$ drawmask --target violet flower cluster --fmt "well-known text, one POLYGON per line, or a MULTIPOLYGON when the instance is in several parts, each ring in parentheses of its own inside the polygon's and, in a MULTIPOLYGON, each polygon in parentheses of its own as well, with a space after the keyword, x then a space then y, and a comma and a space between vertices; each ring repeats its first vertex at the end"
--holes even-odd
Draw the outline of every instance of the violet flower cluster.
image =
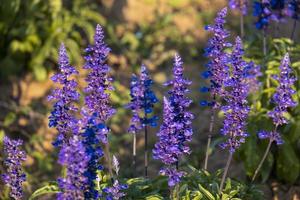
POLYGON ((59 153, 59 159, 58 161, 61 165, 66 167, 66 176, 63 178, 59 178, 58 181, 59 188, 62 190, 58 193, 57 198, 59 200, 65 200, 74 199, 83 200, 85 199, 84 192, 86 189, 87 181, 88 181, 85 175, 86 170, 90 159, 89 155, 86 154, 86 150, 84 145, 81 140, 77 135, 72 136, 67 144, 63 145, 59 153))
POLYGON ((110 68, 108 64, 106 64, 107 57, 111 49, 103 42, 104 36, 103 31, 100 25, 97 25, 96 30, 94 37, 94 45, 89 47, 85 50, 87 55, 84 57, 86 62, 83 68, 90 70, 90 71, 86 78, 87 86, 84 91, 87 94, 85 98, 85 106, 82 112, 86 121, 90 119, 91 116, 96 115, 98 123, 103 123, 107 121, 116 111, 111 107, 110 102, 110 96, 108 92, 114 90, 112 83, 113 79, 108 75, 110 68))
POLYGON ((268 112, 268 117, 272 118, 273 122, 276 127, 274 131, 269 132, 263 131, 259 133, 259 137, 262 139, 268 138, 273 141, 274 141, 278 144, 282 144, 283 142, 282 138, 281 137, 277 131, 277 127, 280 125, 287 124, 288 120, 284 114, 288 112, 288 108, 292 108, 298 105, 297 104, 293 99, 293 95, 297 92, 292 88, 296 79, 292 74, 292 69, 290 66, 290 62, 289 55, 287 52, 281 62, 280 69, 280 75, 278 76, 274 76, 275 80, 277 80, 279 84, 273 96, 272 101, 275 105, 274 109, 273 110, 268 112))
POLYGON ((141 74, 139 78, 134 74, 132 75, 130 89, 131 102, 126 106, 131 109, 133 114, 129 128, 129 132, 136 133, 140 130, 145 126, 149 125, 153 127, 157 126, 157 122, 158 118, 157 116, 153 116, 149 117, 149 116, 153 111, 154 104, 158 102, 157 97, 151 89, 153 82, 150 77, 147 69, 145 65, 141 65, 141 74))
MULTIPOLYGON (((171 165, 176 165, 177 169, 179 160, 184 154, 189 154, 191 149, 187 146, 187 142, 191 141, 193 132, 192 129, 192 119, 194 118, 193 114, 187 111, 188 108, 192 102, 192 101, 185 96, 187 92, 189 92, 188 86, 192 83, 183 77, 183 64, 179 55, 175 55, 173 73, 173 79, 164 84, 173 88, 169 92, 169 98, 164 97, 164 107, 163 122, 157 135, 159 139, 155 146, 153 150, 153 155, 154 159, 159 159, 165 164, 169 166, 166 168, 171 168, 171 165)), ((180 180, 173 176, 181 177, 182 172, 173 169, 172 173, 166 173, 166 169, 161 172, 169 176, 169 187, 173 186, 180 180)))
POLYGON ((230 64, 231 62, 231 71, 230 78, 226 81, 225 85, 227 89, 224 97, 225 103, 221 108, 224 113, 225 117, 223 123, 223 127, 221 130, 221 134, 228 136, 228 140, 224 143, 220 144, 223 149, 228 148, 231 153, 235 152, 235 151, 241 144, 245 142, 245 138, 248 134, 246 132, 246 122, 250 108, 248 104, 247 98, 249 94, 249 87, 246 80, 245 72, 247 69, 247 63, 242 59, 243 53, 243 48, 241 39, 237 36, 231 57, 230 64))
POLYGON ((248 7, 247 9, 248 5, 248 0, 229 0, 229 7, 234 10, 237 10, 244 15, 248 14, 247 13, 248 7))
POLYGON ((201 74, 205 78, 210 78, 210 87, 204 87, 200 88, 201 92, 210 92, 213 99, 212 102, 205 101, 201 101, 200 104, 204 106, 207 105, 212 106, 216 106, 216 97, 224 95, 223 86, 224 82, 228 76, 228 65, 225 63, 228 63, 228 54, 224 52, 226 47, 231 47, 230 43, 226 42, 226 38, 229 36, 229 32, 224 29, 225 19, 227 12, 227 8, 223 8, 218 14, 215 20, 215 25, 208 25, 205 29, 213 33, 213 37, 208 40, 208 45, 205 49, 205 56, 209 58, 210 61, 206 64, 207 70, 201 74))
POLYGON ((18 200, 22 199, 23 194, 22 185, 26 180, 26 176, 22 169, 21 164, 22 166, 22 162, 26 160, 26 155, 25 151, 21 150, 20 148, 24 141, 20 140, 15 140, 11 139, 6 136, 5 136, 3 141, 5 158, 4 160, 4 164, 6 167, 6 173, 1 175, 2 177, 3 182, 10 188, 10 197, 15 198, 13 199, 18 200))
POLYGON ((60 146, 67 141, 70 135, 78 133, 78 121, 74 115, 74 113, 79 109, 73 104, 78 100, 80 95, 76 90, 77 86, 77 82, 73 79, 71 77, 78 74, 74 67, 70 65, 68 56, 64 45, 62 44, 59 51, 59 58, 58 60, 60 73, 58 73, 51 77, 51 80, 56 83, 59 83, 62 87, 53 90, 51 95, 47 96, 49 101, 55 101, 53 108, 49 117, 49 127, 54 127, 58 130, 58 135, 56 139, 53 143, 54 146, 60 146))
POLYGON ((120 184, 118 180, 115 180, 113 186, 109 187, 103 189, 103 192, 106 193, 106 200, 117 200, 121 199, 125 196, 127 195, 123 192, 122 191, 127 189, 128 187, 128 185, 124 184, 120 184))

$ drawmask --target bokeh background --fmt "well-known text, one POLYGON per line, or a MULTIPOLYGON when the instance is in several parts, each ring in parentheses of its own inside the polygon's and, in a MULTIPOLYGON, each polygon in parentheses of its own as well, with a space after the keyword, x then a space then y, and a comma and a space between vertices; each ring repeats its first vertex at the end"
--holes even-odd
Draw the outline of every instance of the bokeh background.
MULTIPOLYGON (((196 167, 201 167, 203 163, 209 119, 209 110, 199 106, 199 101, 204 98, 199 91, 199 87, 204 81, 200 76, 206 60, 203 56, 203 50, 209 36, 204 30, 204 26, 211 23, 217 11, 228 4, 226 0, 71 0, 0 0, 0 138, 5 134, 26 140, 25 145, 28 156, 25 165, 28 176, 28 181, 25 185, 27 195, 44 183, 56 179, 60 173, 60 169, 57 163, 57 155, 51 143, 56 134, 55 130, 48 128, 48 116, 51 105, 46 100, 47 95, 54 85, 48 78, 57 70, 57 50, 62 41, 66 46, 73 65, 79 70, 81 75, 78 79, 81 88, 85 87, 82 55, 85 47, 93 41, 94 27, 99 23, 105 31, 106 41, 112 50, 107 63, 113 68, 111 75, 115 78, 114 85, 117 89, 111 94, 113 105, 118 111, 109 124, 113 131, 110 137, 112 152, 120 159, 122 175, 126 177, 131 176, 131 143, 132 137, 127 131, 131 114, 124 107, 129 101, 129 84, 131 73, 139 73, 139 68, 142 63, 147 65, 155 82, 154 89, 160 101, 167 90, 162 84, 170 78, 173 57, 176 51, 182 56, 184 62, 186 77, 193 81, 190 97, 194 100, 191 109, 196 117, 194 121, 194 137, 191 145, 193 152, 183 163, 187 162, 196 167)), ((298 184, 293 184, 293 191, 289 195, 291 185, 273 179, 266 182, 263 188, 269 200, 276 192, 281 199, 293 197, 299 190, 298 184)), ((213 152, 209 165, 209 170, 213 171, 223 167, 227 157, 226 153, 215 147, 220 139, 216 130, 213 145, 213 152)), ((261 33, 255 30, 253 17, 249 14, 245 19, 246 37, 249 42, 257 40, 261 33)), ((230 11, 227 27, 232 33, 231 42, 239 32, 239 13, 230 11)), ((234 161, 230 171, 230 177, 246 180, 245 170, 242 162, 234 161)), ((138 134, 138 174, 142 175, 143 169, 143 136, 138 134)), ((156 177, 160 164, 151 159, 150 164, 150 176, 156 177)), ((292 26, 288 22, 284 27, 280 27, 276 34, 287 37, 292 26)), ((157 128, 150 129, 151 148, 156 140, 155 135, 157 128)), ((161 117, 161 108, 157 106, 155 112, 161 117)), ((4 186, 0 184, 0 192, 4 186)), ((299 35, 298 29, 295 36, 299 35)))

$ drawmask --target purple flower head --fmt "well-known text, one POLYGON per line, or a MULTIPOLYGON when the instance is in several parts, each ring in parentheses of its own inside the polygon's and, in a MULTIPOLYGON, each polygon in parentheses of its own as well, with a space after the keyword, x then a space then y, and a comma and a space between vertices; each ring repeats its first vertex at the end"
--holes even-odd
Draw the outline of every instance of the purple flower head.
POLYGON ((257 17, 258 18, 256 23, 255 24, 256 28, 260 30, 262 29, 266 29, 268 26, 270 22, 270 18, 272 17, 271 5, 269 0, 263 0, 262 2, 256 1, 254 2, 253 7, 253 16, 257 17))
POLYGON ((158 100, 156 96, 152 90, 151 89, 153 82, 150 77, 147 69, 145 65, 141 65, 141 73, 140 78, 133 74, 131 79, 131 83, 130 90, 131 101, 127 106, 127 108, 131 109, 133 114, 130 125, 129 132, 136 133, 140 130, 141 130, 143 126, 149 125, 153 127, 157 125, 157 121, 158 117, 156 116, 149 116, 153 111, 154 104, 158 102, 158 100))
POLYGON ((103 31, 100 25, 97 25, 96 30, 94 37, 94 45, 86 48, 85 52, 86 52, 84 69, 90 70, 86 78, 87 86, 84 91, 86 93, 85 102, 85 106, 83 110, 85 121, 89 120, 92 115, 96 115, 98 123, 103 123, 107 121, 116 111, 111 107, 110 102, 110 95, 108 92, 114 89, 112 85, 112 78, 110 78, 108 74, 110 70, 110 66, 106 64, 107 57, 111 49, 103 42, 104 36, 103 31))
POLYGON ((74 115, 74 113, 79 109, 73 104, 78 100, 80 95, 76 90, 77 86, 77 82, 73 79, 71 77, 78 74, 74 67, 70 65, 68 56, 64 45, 62 44, 59 51, 59 70, 60 72, 52 76, 51 79, 52 81, 61 85, 61 88, 54 89, 49 97, 48 95, 48 100, 55 101, 53 108, 49 117, 49 127, 54 127, 58 130, 58 135, 56 139, 53 144, 55 146, 61 146, 68 139, 68 135, 75 133, 78 133, 78 121, 74 115))
POLYGON ((87 169, 90 158, 87 154, 84 146, 78 136, 76 134, 70 138, 69 142, 64 144, 61 149, 59 153, 59 158, 58 163, 65 167, 66 167, 66 177, 58 179, 58 184, 61 190, 61 191, 57 196, 57 200, 66 200, 75 199, 84 200, 84 192, 86 188, 87 178, 83 175, 87 169))
POLYGON ((248 0, 229 0, 229 6, 231 9, 238 10, 244 15, 247 15, 247 12, 248 0))
POLYGON ((243 50, 241 38, 237 37, 235 43, 231 57, 231 73, 230 77, 225 84, 227 89, 224 97, 225 103, 221 108, 224 113, 225 117, 223 123, 223 127, 221 130, 222 134, 228 137, 228 141, 220 145, 223 148, 228 148, 232 153, 244 142, 247 135, 245 131, 246 127, 246 122, 250 108, 248 105, 247 99, 249 92, 249 87, 246 80, 245 72, 247 69, 247 63, 242 59, 243 54, 243 50))
POLYGON ((275 141, 277 145, 280 145, 284 143, 284 142, 281 137, 279 133, 276 131, 271 131, 269 132, 265 131, 261 131, 258 133, 258 137, 261 139, 266 139, 268 138, 272 140, 270 141, 275 141))
POLYGON ((287 8, 285 10, 286 15, 294 19, 295 20, 299 20, 300 18, 300 0, 290 0, 288 3, 287 8))
POLYGON ((161 169, 159 173, 164 176, 168 176, 168 185, 169 187, 173 187, 178 183, 179 183, 181 179, 185 174, 185 173, 181 171, 177 171, 176 169, 170 168, 164 168, 162 169, 161 169))
POLYGON ((117 200, 121 199, 125 196, 127 195, 121 190, 126 190, 128 187, 128 185, 124 184, 120 184, 118 180, 115 180, 113 185, 112 187, 108 187, 103 189, 103 192, 107 194, 106 199, 107 200, 117 200))
POLYGON ((167 82, 166 85, 172 86, 169 92, 169 100, 164 96, 164 107, 163 122, 157 135, 159 139, 155 146, 153 150, 153 155, 154 159, 160 159, 164 164, 169 165, 176 164, 181 156, 190 153, 190 149, 186 143, 191 141, 193 132, 192 129, 192 119, 194 118, 193 114, 187 111, 188 108, 192 101, 185 96, 188 91, 189 93, 187 86, 191 84, 191 81, 186 80, 183 76, 183 64, 179 55, 175 55, 173 73, 173 79, 167 82))
POLYGON ((209 39, 207 47, 205 49, 205 55, 210 61, 206 64, 207 70, 201 74, 205 78, 210 78, 210 87, 202 87, 200 92, 210 92, 213 99, 212 102, 202 101, 201 105, 217 106, 215 101, 217 96, 223 96, 223 84, 228 76, 228 65, 225 63, 228 63, 228 54, 224 52, 225 48, 229 47, 232 45, 225 40, 229 35, 228 31, 224 29, 225 19, 227 12, 227 8, 223 8, 218 14, 215 20, 215 25, 208 25, 205 29, 213 33, 213 37, 209 39))
POLYGON ((18 200, 22 199, 23 193, 22 189, 22 185, 26 180, 26 176, 21 167, 22 163, 22 162, 26 160, 26 153, 19 148, 23 144, 23 140, 13 140, 6 136, 5 136, 3 141, 4 147, 4 153, 5 155, 4 164, 6 167, 6 173, 2 175, 2 179, 5 184, 10 188, 10 197, 14 198, 14 199, 18 200))
POLYGON ((297 102, 294 101, 292 96, 297 92, 291 88, 296 80, 296 79, 292 74, 291 76, 292 70, 291 66, 290 68, 290 62, 289 55, 287 52, 281 62, 280 69, 280 74, 281 75, 273 77, 278 81, 279 84, 273 96, 272 101, 275 105, 275 107, 272 111, 268 112, 268 116, 272 118, 273 122, 276 126, 281 125, 289 123, 288 122, 287 118, 285 117, 285 113, 288 113, 287 109, 290 108, 297 106, 297 102))
POLYGON ((271 16, 274 21, 283 21, 286 14, 285 13, 285 6, 287 2, 287 0, 272 0, 270 1, 272 12, 272 16, 271 16))

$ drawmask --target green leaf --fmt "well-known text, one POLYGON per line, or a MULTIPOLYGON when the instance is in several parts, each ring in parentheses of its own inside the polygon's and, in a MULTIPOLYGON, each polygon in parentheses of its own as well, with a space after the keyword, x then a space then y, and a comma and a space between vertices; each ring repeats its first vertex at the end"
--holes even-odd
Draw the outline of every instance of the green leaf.
POLYGON ((5 128, 6 127, 7 127, 14 123, 17 117, 15 113, 13 112, 9 112, 5 117, 3 124, 5 128))
POLYGON ((201 192, 210 200, 215 200, 215 198, 208 190, 201 186, 201 184, 198 184, 198 186, 201 192))
POLYGON ((283 137, 284 141, 284 145, 279 146, 278 150, 276 166, 276 169, 278 176, 288 182, 293 183, 296 181, 299 176, 300 166, 300 161, 295 151, 292 147, 288 139, 284 135, 283 137))
POLYGON ((59 192, 60 191, 57 185, 55 184, 50 184, 38 189, 30 196, 29 200, 32 200, 39 196, 46 194, 54 194, 59 192))

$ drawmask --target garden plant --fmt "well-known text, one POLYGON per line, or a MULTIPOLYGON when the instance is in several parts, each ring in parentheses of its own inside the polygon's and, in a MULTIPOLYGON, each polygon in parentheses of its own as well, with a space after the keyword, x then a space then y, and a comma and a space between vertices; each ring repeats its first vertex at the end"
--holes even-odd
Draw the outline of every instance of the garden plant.
MULTIPOLYGON (((1 144, 3 151, 3 167, 1 167, 1 180, 5 186, 1 192, 0 199, 57 199, 62 200, 137 199, 212 200, 253 200, 266 199, 265 191, 262 185, 272 176, 288 184, 299 184, 300 169, 299 126, 300 122, 299 97, 300 47, 295 40, 298 20, 300 19, 300 0, 229 0, 203 28, 210 35, 203 50, 205 59, 204 70, 197 69, 199 91, 192 88, 192 83, 187 74, 190 66, 186 65, 179 52, 173 52, 171 60, 172 64, 167 66, 170 72, 163 84, 156 83, 151 72, 151 63, 139 63, 139 73, 132 73, 127 92, 130 98, 118 108, 114 107, 113 98, 122 98, 122 94, 117 94, 118 77, 113 77, 110 61, 113 50, 107 41, 111 41, 111 27, 98 24, 91 31, 90 22, 102 23, 94 9, 90 13, 86 5, 74 0, 71 11, 80 13, 78 18, 68 18, 73 22, 66 27, 64 20, 58 21, 43 16, 52 27, 53 35, 40 37, 32 30, 27 41, 32 44, 32 48, 25 48, 26 45, 8 41, 14 49, 21 49, 22 59, 30 51, 32 55, 26 62, 38 80, 46 77, 48 71, 42 67, 44 51, 51 51, 51 56, 57 55, 57 72, 51 76, 52 91, 45 98, 51 105, 48 121, 49 130, 55 130, 55 136, 52 142, 54 150, 54 163, 58 163, 59 176, 38 188, 28 195, 24 195, 24 189, 31 173, 24 171, 23 163, 27 160, 27 150, 22 139, 13 137, 9 134, 4 135, 1 144), (124 107, 130 114, 130 120, 121 120, 123 127, 128 127, 120 132, 130 138, 129 143, 125 150, 130 153, 130 168, 125 170, 121 156, 111 150, 119 148, 112 138, 115 123, 112 119, 124 107), (82 29, 94 34, 81 56, 76 40, 82 29), (221 151, 225 166, 213 171, 210 165, 214 151, 221 151), (234 160, 243 164, 245 179, 231 177, 231 167, 234 160), (236 13, 239 18, 239 33, 235 35, 228 23, 229 13, 236 13), (195 103, 199 110, 208 110, 202 118, 207 118, 208 123, 200 123, 197 115, 190 109, 195 103), (278 28, 288 22, 293 23, 287 37, 279 37, 278 28), (197 134, 205 135, 207 145, 195 146, 191 145, 197 134), (83 57, 84 63, 80 66, 72 66, 72 59, 76 57, 83 57), (207 127, 206 132, 200 132, 193 127, 193 122, 207 127), (53 48, 57 45, 53 38, 58 38, 60 42, 58 53, 53 53, 53 48), (150 134, 156 134, 156 139, 154 145, 149 141, 150 134), (247 31, 247 26, 256 29, 252 37, 247 31), (195 102, 190 94, 199 93, 200 98, 195 102), (204 154, 190 157, 193 151, 199 152, 201 148, 204 154), (56 26, 66 30, 55 34, 56 26), (138 138, 143 140, 141 149, 138 143, 138 138), (257 21, 248 21, 248 14, 257 21), (47 46, 34 45, 44 41, 47 46), (153 167, 154 163, 160 166, 159 170, 153 167), (196 165, 195 159, 200 160, 200 166, 196 165), (156 176, 148 175, 155 170, 156 176), (84 77, 83 88, 80 77, 84 77), (143 160, 137 158, 141 152, 143 160), (142 173, 137 168, 143 168, 142 173), (122 173, 126 170, 130 173, 122 173)), ((15 62, 16 53, 5 57, 2 62, 15 62)), ((26 9, 34 9, 34 2, 31 7, 26 4, 26 9)), ((0 26, 0 33, 6 31, 4 26, 0 26)), ((2 123, 10 126, 9 118, 2 123)), ((25 24, 30 24, 29 19, 23 19, 25 24)), ((65 10, 64 16, 70 12, 65 10)))

